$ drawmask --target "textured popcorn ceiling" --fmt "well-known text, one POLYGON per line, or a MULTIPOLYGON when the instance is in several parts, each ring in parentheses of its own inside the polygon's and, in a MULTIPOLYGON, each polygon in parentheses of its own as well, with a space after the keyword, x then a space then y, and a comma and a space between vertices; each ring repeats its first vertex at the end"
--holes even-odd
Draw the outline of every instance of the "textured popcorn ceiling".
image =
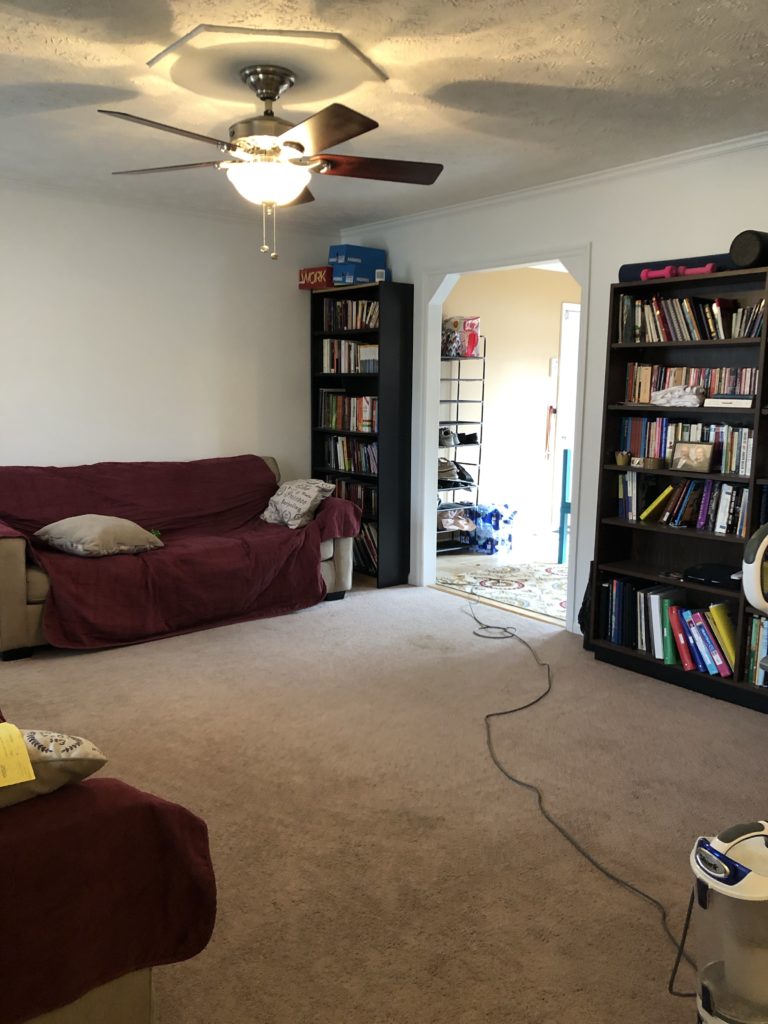
MULTIPOLYGON (((346 225, 405 214, 506 192, 766 130, 768 118, 768 0, 568 0, 303 0, 262 0, 258 5, 240 0, 0 0, 0 116, 3 134, 0 177, 54 185, 87 194, 251 217, 259 211, 239 198, 220 172, 200 171, 114 179, 110 170, 215 159, 215 149, 96 114, 96 107, 105 106, 225 138, 227 126, 253 107, 245 86, 241 105, 209 98, 184 89, 145 65, 155 54, 201 23, 264 29, 340 31, 388 75, 388 82, 367 81, 336 98, 381 122, 380 128, 337 149, 370 156, 418 159, 445 163, 445 172, 434 186, 424 187, 336 178, 314 179, 316 203, 283 213, 295 226, 346 225)), ((328 102, 301 103, 299 85, 276 108, 295 121, 328 102)), ((254 61, 271 59, 255 45, 254 61)))

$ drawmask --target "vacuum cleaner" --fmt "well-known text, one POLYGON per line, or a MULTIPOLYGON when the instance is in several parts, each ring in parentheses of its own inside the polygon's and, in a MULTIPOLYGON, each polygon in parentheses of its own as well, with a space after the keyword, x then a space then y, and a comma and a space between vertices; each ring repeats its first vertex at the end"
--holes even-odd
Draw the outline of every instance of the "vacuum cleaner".
POLYGON ((707 912, 703 916, 702 946, 706 951, 697 971, 697 1024, 768 1024, 768 821, 755 821, 730 827, 713 837, 699 837, 691 851, 690 862, 694 874, 698 907, 707 912))

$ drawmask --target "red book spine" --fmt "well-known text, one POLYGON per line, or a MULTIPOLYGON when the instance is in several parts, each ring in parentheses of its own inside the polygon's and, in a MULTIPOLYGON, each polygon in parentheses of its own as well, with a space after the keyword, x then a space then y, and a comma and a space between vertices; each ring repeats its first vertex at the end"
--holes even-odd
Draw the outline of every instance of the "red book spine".
POLYGON ((674 640, 679 654, 683 669, 686 671, 694 670, 696 666, 691 655, 685 636, 681 621, 680 612, 680 607, 676 605, 670 605, 668 612, 670 622, 672 626, 674 640))

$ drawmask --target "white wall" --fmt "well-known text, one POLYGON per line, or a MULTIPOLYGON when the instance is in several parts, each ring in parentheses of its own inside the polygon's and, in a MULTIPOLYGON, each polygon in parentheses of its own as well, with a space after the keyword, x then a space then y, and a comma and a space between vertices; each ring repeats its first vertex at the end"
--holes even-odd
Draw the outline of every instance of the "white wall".
POLYGON ((429 582, 434 563, 424 525, 428 488, 423 485, 434 462, 430 427, 436 416, 436 392, 426 383, 439 345, 436 322, 427 316, 429 303, 445 274, 473 269, 507 266, 555 256, 591 245, 591 266, 586 275, 582 320, 587 342, 582 443, 574 468, 574 498, 578 536, 570 557, 575 561, 575 611, 585 587, 593 547, 609 290, 621 263, 681 257, 727 251, 734 236, 744 228, 768 228, 768 135, 757 137, 583 179, 392 222, 366 226, 343 232, 344 240, 388 248, 394 279, 415 283, 414 495, 412 577, 429 582))
POLYGON ((242 223, 216 220, 203 215, 86 201, 56 192, 0 187, 0 281, 1 339, 0 464, 76 464, 102 460, 185 459, 252 452, 276 455, 286 475, 305 475, 309 468, 309 295, 297 289, 298 267, 323 263, 328 239, 315 235, 299 237, 280 227, 278 262, 259 253, 259 218, 247 210, 242 223))

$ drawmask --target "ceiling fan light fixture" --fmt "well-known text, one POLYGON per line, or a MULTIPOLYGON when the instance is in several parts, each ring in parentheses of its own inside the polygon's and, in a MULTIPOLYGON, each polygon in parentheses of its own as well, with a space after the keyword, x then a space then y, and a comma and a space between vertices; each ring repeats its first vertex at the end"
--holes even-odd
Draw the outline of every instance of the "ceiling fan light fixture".
POLYGON ((268 160, 236 164, 228 167, 225 171, 230 182, 242 197, 251 203, 263 205, 267 204, 279 206, 287 204, 295 200, 306 188, 311 178, 311 172, 305 167, 285 162, 268 160))

